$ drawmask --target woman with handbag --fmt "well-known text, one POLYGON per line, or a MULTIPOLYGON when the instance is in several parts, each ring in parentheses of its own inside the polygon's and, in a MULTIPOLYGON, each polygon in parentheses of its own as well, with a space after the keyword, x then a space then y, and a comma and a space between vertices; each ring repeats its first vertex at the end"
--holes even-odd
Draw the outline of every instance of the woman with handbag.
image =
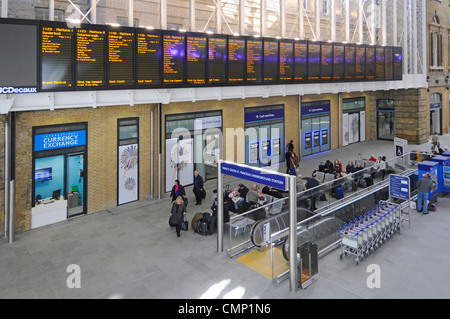
POLYGON ((176 228, 177 237, 180 237, 181 223, 185 220, 186 210, 182 196, 178 196, 174 202, 172 204, 171 212, 169 221, 169 225, 173 227, 174 225, 176 228))
POLYGON ((176 200, 179 197, 177 196, 181 196, 183 200, 185 206, 187 207, 188 201, 187 199, 185 190, 183 186, 181 185, 179 180, 175 180, 175 183, 171 191, 170 196, 172 200, 172 202, 176 200))

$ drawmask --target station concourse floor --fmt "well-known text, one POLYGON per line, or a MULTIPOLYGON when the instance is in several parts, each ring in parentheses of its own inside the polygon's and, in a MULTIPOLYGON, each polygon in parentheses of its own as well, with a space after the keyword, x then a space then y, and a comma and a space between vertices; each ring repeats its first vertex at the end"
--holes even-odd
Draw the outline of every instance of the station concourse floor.
MULTIPOLYGON (((339 260, 339 248, 319 259, 319 279, 306 289, 291 293, 288 280, 277 285, 264 276, 229 257, 226 251, 229 247, 229 228, 224 228, 224 252, 217 253, 217 234, 205 237, 190 231, 181 233, 181 238, 177 238, 174 229, 168 226, 170 201, 166 193, 161 200, 147 199, 17 234, 13 243, 0 245, 0 298, 5 299, 96 299, 111 298, 188 299, 211 298, 315 299, 440 298, 450 298, 450 231, 450 196, 438 198, 437 211, 425 216, 413 210, 411 218, 411 228, 404 222, 401 234, 397 234, 375 252, 355 266, 353 256, 339 260), (67 288, 67 280, 70 274, 67 269, 72 263, 80 266, 81 288, 67 288), (380 270, 380 288, 368 288, 367 281, 369 276, 368 265, 377 264, 380 270)), ((339 149, 303 158, 300 164, 303 175, 308 177, 321 160, 339 158, 344 165, 347 161, 357 159, 359 154, 364 158, 384 155, 389 159, 394 157, 394 144, 388 141, 367 141, 339 149)), ((216 180, 206 182, 207 196, 201 207, 196 206, 191 187, 186 187, 189 199, 188 220, 197 212, 207 210, 212 189, 216 188, 216 180)), ((429 150, 430 143, 419 145, 410 145, 408 149, 429 150)), ((440 136, 442 146, 450 145, 450 135, 440 136)))

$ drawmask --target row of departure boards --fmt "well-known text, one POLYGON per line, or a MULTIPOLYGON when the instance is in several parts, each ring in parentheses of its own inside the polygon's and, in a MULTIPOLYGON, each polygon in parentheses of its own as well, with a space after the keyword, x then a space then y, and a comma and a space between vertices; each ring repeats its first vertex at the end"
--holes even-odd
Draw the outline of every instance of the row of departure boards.
POLYGON ((152 88, 189 86, 205 86, 267 84, 312 83, 339 81, 379 81, 402 80, 402 47, 391 47, 265 38, 168 31, 94 25, 87 25, 80 28, 69 28, 65 23, 41 22, 39 31, 41 91, 48 91, 93 89, 152 88))

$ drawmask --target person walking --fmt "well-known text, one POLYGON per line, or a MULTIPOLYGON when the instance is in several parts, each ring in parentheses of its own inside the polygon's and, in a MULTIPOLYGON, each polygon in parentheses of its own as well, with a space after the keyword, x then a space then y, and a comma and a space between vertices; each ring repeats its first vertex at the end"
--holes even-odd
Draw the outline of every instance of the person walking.
POLYGON ((289 140, 291 141, 287 144, 287 152, 291 152, 290 153, 294 152, 294 147, 293 140, 289 140))
POLYGON ((179 195, 174 202, 173 201, 170 216, 170 223, 168 223, 172 226, 175 226, 176 230, 177 237, 180 237, 181 223, 183 221, 186 214, 186 207, 184 204, 183 198, 179 195))
POLYGON ((423 214, 428 214, 428 198, 429 194, 431 191, 433 186, 433 182, 431 179, 431 175, 430 173, 426 173, 424 177, 418 180, 417 185, 418 192, 417 199, 417 210, 418 212, 422 212, 423 210, 423 214), (423 207, 422 204, 422 200, 423 202, 423 207))
MULTIPOLYGON (((320 182, 317 179, 317 175, 314 171, 312 174, 312 177, 306 177, 303 179, 307 180, 305 187, 306 190, 309 190, 318 186, 319 186, 320 182)), ((316 205, 316 201, 317 197, 319 194, 319 190, 314 190, 316 191, 311 192, 311 206, 310 210, 313 211, 317 209, 316 205)))
POLYGON ((187 202, 186 193, 184 187, 181 185, 179 180, 175 180, 175 183, 171 190, 170 197, 172 198, 172 202, 176 200, 179 196, 181 196, 186 207, 188 200, 187 202))
POLYGON ((290 164, 290 175, 297 175, 297 173, 296 171, 299 166, 298 162, 298 158, 295 153, 291 153, 290 164))
POLYGON ((204 191, 204 184, 202 176, 200 175, 199 174, 197 170, 195 170, 194 173, 194 184, 193 191, 195 195, 196 199, 196 204, 194 205, 201 205, 202 200, 204 191))

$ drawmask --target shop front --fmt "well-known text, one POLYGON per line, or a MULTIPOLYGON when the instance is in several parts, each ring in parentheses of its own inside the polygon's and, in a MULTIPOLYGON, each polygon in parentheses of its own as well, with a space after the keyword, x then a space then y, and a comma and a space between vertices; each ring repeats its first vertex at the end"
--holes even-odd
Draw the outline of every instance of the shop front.
POLYGON ((33 127, 32 196, 31 229, 61 221, 74 216, 87 213, 87 123, 70 124, 33 127))
POLYGON ((343 114, 342 121, 343 143, 343 147, 354 143, 362 142, 366 140, 366 112, 365 97, 355 98, 343 99, 343 114))

